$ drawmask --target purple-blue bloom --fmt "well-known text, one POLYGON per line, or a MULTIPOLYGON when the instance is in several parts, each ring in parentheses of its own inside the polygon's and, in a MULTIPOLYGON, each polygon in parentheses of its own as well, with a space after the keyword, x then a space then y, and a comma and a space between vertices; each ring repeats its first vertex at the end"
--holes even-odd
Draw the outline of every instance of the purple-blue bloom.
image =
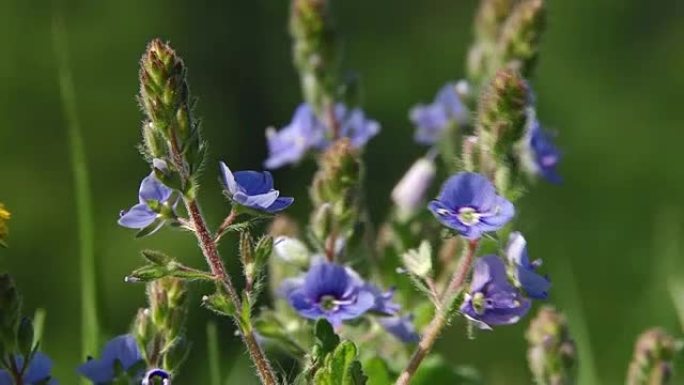
POLYGON ((298 313, 305 318, 314 319, 326 318, 334 327, 339 327, 343 321, 358 318, 376 306, 376 297, 373 291, 361 281, 356 273, 341 265, 327 262, 322 262, 313 265, 303 277, 289 279, 284 282, 280 289, 281 293, 298 313))
MULTIPOLYGON (((166 210, 173 214, 175 204, 172 200, 173 194, 173 190, 161 183, 153 173, 142 180, 139 190, 139 203, 130 208, 129 210, 121 212, 118 222, 120 226, 136 229, 143 229, 153 224, 157 219, 161 218, 165 215, 162 211, 166 210)), ((163 221, 160 221, 157 228, 152 232, 156 231, 163 225, 163 221)))
POLYGON ((117 361, 123 370, 127 371, 142 360, 142 356, 135 339, 132 335, 127 334, 116 337, 109 341, 105 346, 102 352, 100 359, 95 359, 91 358, 77 369, 79 373, 97 385, 112 382, 115 378, 115 366, 117 361))
POLYGON ((547 299, 551 284, 548 278, 537 273, 536 271, 541 265, 541 260, 537 260, 530 262, 527 250, 525 238, 518 232, 514 232, 510 234, 505 253, 508 260, 512 268, 512 273, 514 281, 523 289, 530 298, 537 299, 547 299))
POLYGON ((497 194, 494 185, 484 176, 476 173, 462 172, 449 178, 443 185, 438 197, 427 206, 442 224, 455 230, 466 239, 477 239, 484 233, 499 230, 514 216, 515 212, 513 204, 497 194))
POLYGON ((240 171, 232 173, 225 163, 221 162, 220 164, 223 182, 226 192, 233 202, 252 209, 269 213, 275 213, 283 210, 290 206, 295 199, 291 197, 279 197, 279 191, 274 189, 273 178, 269 172, 245 171, 240 171))
POLYGON ((413 315, 401 316, 395 315, 397 316, 383 317, 378 317, 378 321, 383 328, 402 342, 407 343, 414 343, 419 341, 420 337, 413 324, 413 315))
MULTIPOLYGON (((51 378, 52 361, 44 354, 39 352, 37 352, 24 371, 24 360, 22 356, 18 355, 13 355, 12 357, 16 364, 17 368, 24 372, 22 377, 24 385, 30 385, 43 384, 45 380, 48 380, 47 385, 58 385, 57 380, 51 378)), ((0 372, 0 385, 13 385, 14 381, 11 374, 6 370, 2 369, 0 372)))
POLYGON ((141 385, 148 385, 153 384, 155 380, 162 380, 162 385, 171 385, 171 378, 170 374, 166 371, 162 369, 154 368, 156 369, 149 370, 144 376, 141 385))
POLYGON ((470 290, 466 295, 460 310, 464 315, 482 329, 491 329, 491 326, 511 324, 515 323, 527 313, 530 307, 530 301, 520 295, 517 289, 510 284, 507 277, 505 265, 500 258, 494 255, 489 255, 477 259, 474 264, 472 281, 470 286, 470 290))
MULTIPOLYGON (((278 131, 271 128, 266 132, 269 152, 269 156, 264 164, 266 168, 273 169, 281 167, 285 165, 298 163, 310 150, 325 150, 331 143, 332 130, 316 116, 315 112, 308 104, 302 103, 296 110, 290 124, 278 131)), ((352 146, 356 148, 362 147, 379 132, 380 126, 378 122, 367 118, 364 112, 359 108, 348 109, 344 104, 338 103, 334 110, 336 119, 340 128, 340 135, 350 139, 352 146)))
POLYGON ((540 175, 548 181, 552 183, 559 183, 563 180, 557 172, 557 166, 561 158, 561 153, 553 142, 551 135, 542 128, 540 122, 533 114, 529 114, 530 123, 528 130, 530 155, 532 159, 530 166, 533 172, 540 175))
POLYGON ((416 127, 415 139, 419 144, 431 145, 437 142, 440 138, 443 131, 451 124, 455 123, 461 125, 465 124, 469 118, 468 112, 457 92, 458 83, 448 83, 440 89, 432 103, 427 105, 418 105, 412 108, 409 114, 410 119, 416 127))

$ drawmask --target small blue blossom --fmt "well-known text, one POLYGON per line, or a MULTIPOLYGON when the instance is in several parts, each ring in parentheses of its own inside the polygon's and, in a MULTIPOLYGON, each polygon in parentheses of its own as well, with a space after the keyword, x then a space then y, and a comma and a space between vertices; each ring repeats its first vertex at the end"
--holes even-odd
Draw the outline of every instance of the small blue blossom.
POLYGON ((494 185, 485 177, 476 173, 462 172, 449 178, 443 185, 439 196, 428 205, 433 214, 442 224, 455 230, 464 237, 468 239, 477 239, 484 233, 499 230, 514 216, 515 212, 513 204, 504 198, 496 194, 494 185))
POLYGON ((523 289, 530 298, 543 300, 547 298, 551 284, 548 278, 537 273, 536 271, 541 265, 541 260, 537 260, 530 262, 527 250, 525 238, 518 232, 514 232, 510 234, 508 243, 505 252, 507 258, 512 268, 512 273, 514 281, 523 289))
POLYGON ((476 259, 473 269, 473 276, 469 291, 466 295, 460 310, 464 315, 482 329, 491 329, 491 326, 512 324, 518 322, 528 311, 530 307, 530 301, 520 295, 517 289, 510 284, 507 277, 505 265, 500 258, 494 255, 490 255, 476 259))
POLYGON ((142 356, 135 339, 132 335, 127 334, 116 337, 109 341, 105 346, 102 352, 100 359, 95 359, 91 358, 77 369, 79 373, 97 385, 109 383, 115 379, 115 368, 117 361, 123 370, 127 371, 142 360, 142 356))
MULTIPOLYGON (((22 377, 24 385, 35 385, 44 383, 47 385, 58 385, 57 380, 51 378, 52 361, 44 354, 39 352, 34 355, 34 356, 25 370, 24 369, 24 358, 19 355, 13 355, 12 358, 14 360, 19 371, 23 371, 23 375, 22 377)), ((6 370, 2 369, 0 372, 0 385, 13 385, 14 381, 11 374, 6 370)))
MULTIPOLYGON (((173 202, 173 190, 162 183, 158 180, 154 173, 152 173, 142 180, 139 190, 139 203, 130 208, 129 210, 121 212, 118 222, 121 226, 134 229, 143 229, 151 225, 161 218, 175 216, 174 210, 175 206, 175 202, 173 202)), ((164 221, 159 221, 157 228, 153 232, 157 231, 163 225, 164 221)))
MULTIPOLYGON (((266 134, 268 145, 269 155, 263 166, 269 169, 274 169, 289 164, 297 164, 311 150, 325 150, 331 143, 332 129, 319 119, 312 108, 308 104, 304 103, 297 108, 290 124, 278 131, 272 128, 268 129, 266 134)), ((364 112, 359 108, 348 109, 343 103, 338 103, 334 108, 335 117, 339 125, 341 137, 349 138, 353 147, 358 148, 362 147, 381 130, 378 122, 367 118, 364 112)))
POLYGON ((288 164, 296 164, 305 156, 310 149, 323 147, 325 142, 325 127, 316 116, 312 108, 307 104, 303 103, 297 108, 289 125, 276 132, 273 128, 269 128, 266 134, 269 153, 269 158, 265 161, 264 166, 269 169, 275 169, 288 164))
POLYGON ((425 105, 418 105, 412 108, 409 114, 410 119, 416 127, 415 139, 419 144, 431 145, 437 142, 440 138, 443 131, 451 124, 455 123, 461 125, 467 123, 469 116, 468 110, 464 105, 457 91, 457 89, 468 85, 462 81, 458 83, 449 83, 442 87, 431 104, 425 105))
POLYGON ((149 370, 144 376, 141 385, 148 385, 153 384, 155 380, 162 380, 161 385, 171 385, 171 378, 170 374, 166 371, 162 369, 154 368, 156 369, 149 370))
POLYGON ((359 278, 357 274, 341 265, 326 262, 322 262, 313 265, 303 277, 295 278, 286 280, 280 288, 280 292, 300 315, 306 318, 313 319, 326 318, 334 327, 339 327, 343 321, 358 318, 376 306, 376 295, 359 278))
POLYGON ((535 112, 531 109, 528 113, 528 127, 527 132, 528 148, 529 154, 527 154, 524 163, 529 170, 534 174, 538 174, 551 183, 561 183, 562 179, 557 172, 557 167, 561 158, 561 154, 555 144, 550 134, 542 128, 541 124, 537 118, 535 112))
POLYGON ((414 343, 419 341, 420 337, 415 328, 412 315, 408 315, 405 316, 378 317, 378 321, 383 328, 402 342, 407 343, 414 343))
POLYGON ((221 162, 220 164, 222 176, 222 181, 228 195, 232 201, 242 206, 269 213, 275 213, 283 210, 290 206, 293 202, 295 198, 289 197, 279 197, 279 191, 274 189, 273 178, 269 172, 245 171, 240 171, 232 173, 225 163, 221 162))

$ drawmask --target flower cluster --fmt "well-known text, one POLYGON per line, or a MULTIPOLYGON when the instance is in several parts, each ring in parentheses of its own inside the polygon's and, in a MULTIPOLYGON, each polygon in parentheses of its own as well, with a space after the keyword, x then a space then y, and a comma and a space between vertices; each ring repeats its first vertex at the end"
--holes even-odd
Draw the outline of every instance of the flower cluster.
MULTIPOLYGON (((279 168, 285 165, 298 163, 311 150, 324 150, 332 143, 331 138, 336 140, 333 130, 335 129, 318 117, 310 105, 303 103, 296 110, 290 124, 278 131, 272 128, 268 129, 266 135, 268 144, 269 156, 264 164, 266 168, 272 169, 279 168)), ((339 127, 339 137, 348 138, 355 148, 361 148, 373 137, 379 133, 380 127, 378 122, 368 119, 363 111, 359 108, 350 109, 341 102, 335 105, 332 118, 339 127)))
MULTIPOLYGON (((473 267, 473 276, 470 288, 460 309, 463 314, 482 328, 489 328, 494 325, 502 325, 514 323, 527 313, 530 307, 530 302, 523 294, 532 299, 543 299, 547 297, 550 284, 549 280, 535 272, 542 262, 538 261, 530 262, 526 246, 526 241, 520 233, 512 232, 506 250, 506 262, 495 255, 487 255, 476 260, 473 267)), ((515 211, 512 203, 497 194, 495 187, 487 178, 479 174, 463 172, 451 177, 444 184, 437 199, 430 203, 429 208, 440 222, 463 237, 475 242, 486 233, 500 230, 513 218, 515 211)))

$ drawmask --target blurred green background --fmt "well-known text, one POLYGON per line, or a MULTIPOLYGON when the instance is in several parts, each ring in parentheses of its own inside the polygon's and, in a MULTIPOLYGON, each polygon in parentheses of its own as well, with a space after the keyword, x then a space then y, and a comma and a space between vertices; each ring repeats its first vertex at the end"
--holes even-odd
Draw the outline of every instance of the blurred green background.
MULTIPOLYGON (((583 385, 622 383, 635 336, 644 328, 658 324, 676 333, 681 330, 667 290, 667 280, 684 271, 677 248, 684 208, 684 169, 682 165, 684 78, 684 5, 680 0, 549 0, 549 29, 543 40, 541 59, 533 82, 543 123, 560 133, 559 144, 564 150, 562 187, 540 183, 520 204, 520 227, 527 235, 533 257, 542 257, 555 285, 551 301, 567 312, 584 356, 594 355, 595 363, 583 362, 583 385)), ((236 169, 259 168, 265 156, 264 129, 270 125, 283 126, 300 100, 297 76, 291 64, 286 1, 68 0, 60 7, 66 23, 79 114, 85 138, 94 201, 99 310, 103 328, 112 335, 126 331, 137 308, 144 304, 144 286, 123 284, 123 276, 140 263, 138 249, 157 246, 199 267, 204 263, 190 236, 166 231, 144 241, 134 240, 132 232, 116 225, 117 212, 135 201, 138 182, 148 172, 136 149, 142 117, 136 105, 138 60, 148 40, 157 36, 171 41, 190 67, 190 81, 211 151, 202 196, 209 220, 216 224, 226 212, 212 165, 222 158, 236 169)), ((64 118, 61 108, 51 33, 53 7, 47 2, 0 0, 0 199, 12 211, 10 249, 0 251, 0 269, 12 272, 25 295, 27 312, 43 306, 48 314, 43 348, 57 363, 55 374, 63 384, 76 384, 74 368, 80 361, 78 255, 76 216, 64 118)), ((406 110, 417 101, 428 101, 445 81, 462 77, 476 0, 338 0, 333 4, 345 51, 344 67, 362 74, 365 110, 384 125, 382 133, 368 146, 368 192, 374 220, 381 219, 389 206, 389 190, 422 149, 414 144, 406 110)), ((475 365, 483 371, 489 384, 529 384, 523 337, 528 319, 513 327, 503 327, 468 341, 462 327, 452 328, 437 346, 451 362, 475 365)), ((200 384, 207 380, 204 326, 210 315, 197 307, 203 288, 195 287, 189 330, 194 350, 177 384, 200 384)), ((243 384, 255 384, 243 351, 228 322, 220 321, 223 372, 243 384)), ((302 221, 307 216, 306 187, 313 169, 311 164, 275 172, 279 189, 300 198, 293 211, 302 221)), ((234 244, 224 243, 224 255, 229 258, 234 244)))

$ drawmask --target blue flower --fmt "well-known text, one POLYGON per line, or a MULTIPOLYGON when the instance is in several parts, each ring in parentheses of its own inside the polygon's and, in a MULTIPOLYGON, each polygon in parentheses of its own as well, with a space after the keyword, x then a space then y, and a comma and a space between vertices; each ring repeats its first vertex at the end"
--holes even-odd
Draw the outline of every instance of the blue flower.
POLYGON ((517 289, 508 282, 505 265, 496 255, 488 255, 475 261, 473 269, 473 276, 469 291, 466 295, 460 310, 464 315, 482 329, 491 329, 491 326, 511 324, 515 323, 527 313, 530 307, 530 301, 520 295, 517 289))
MULTIPOLYGON (((290 124, 277 132, 272 128, 268 129, 266 134, 268 143, 269 155, 264 164, 266 168, 273 169, 289 164, 297 164, 311 150, 325 150, 331 143, 332 129, 319 119, 311 107, 304 102, 297 108, 290 124)), ((343 103, 338 103, 334 108, 335 117, 339 125, 341 137, 349 138, 353 147, 358 148, 362 147, 374 136, 380 131, 380 125, 376 121, 367 119, 364 112, 358 108, 348 109, 343 103)))
MULTIPOLYGON (((121 212, 118 222, 120 226, 136 229, 143 229, 151 225, 159 219, 174 217, 175 202, 173 202, 173 190, 161 183, 153 173, 142 180, 139 190, 139 203, 130 208, 129 210, 121 212)), ((164 224, 163 219, 151 233, 156 231, 164 224)))
POLYGON ((510 234, 505 253, 507 258, 513 269, 513 279, 526 293, 530 298, 537 299, 546 299, 551 285, 547 277, 539 275, 536 271, 541 264, 541 260, 537 260, 530 262, 526 246, 526 239, 518 232, 514 232, 510 234))
POLYGON ((410 119, 416 127, 415 140, 421 144, 431 145, 437 142, 440 138, 443 131, 451 124, 455 123, 461 125, 467 123, 469 116, 468 112, 457 92, 457 88, 466 83, 448 83, 440 89, 432 104, 424 105, 418 105, 412 108, 409 114, 410 119))
POLYGON ((162 380, 161 385, 171 385, 171 378, 170 374, 166 371, 162 369, 154 368, 156 369, 149 370, 144 376, 141 385, 148 385, 153 384, 155 380, 162 380))
POLYGON ((373 291, 359 279, 358 275, 349 269, 337 264, 325 262, 321 262, 313 265, 303 277, 285 280, 279 291, 302 317, 313 319, 325 318, 335 327, 341 326, 342 321, 358 318, 376 306, 376 297, 373 291))
POLYGON ((307 104, 301 104, 296 110, 290 124, 277 132, 272 128, 266 131, 267 141, 269 152, 269 156, 263 165, 269 169, 275 169, 285 165, 298 163, 307 153, 310 149, 324 146, 325 140, 325 126, 319 121, 311 107, 307 104))
POLYGON ((240 171, 232 173, 225 163, 221 162, 220 165, 222 175, 222 179, 226 192, 233 202, 252 209, 269 213, 275 213, 283 210, 290 206, 293 202, 295 198, 289 197, 279 197, 279 191, 274 189, 273 178, 269 172, 245 171, 240 171))
POLYGON ((413 324, 413 316, 408 315, 405 316, 378 317, 378 321, 383 328, 402 342, 407 343, 414 343, 421 339, 413 324))
POLYGON ((548 181, 552 183, 559 183, 563 180, 557 172, 557 167, 561 158, 561 153, 555 145, 550 134, 543 129, 539 121, 536 117, 535 111, 531 109, 528 113, 528 129, 527 133, 529 154, 526 154, 527 159, 523 162, 532 173, 540 175, 548 181))
POLYGON ((501 228, 514 216, 515 210, 513 204, 504 198, 496 194, 495 187, 487 178, 477 173, 463 172, 449 178, 443 185, 439 196, 429 204, 429 208, 435 217, 446 226, 455 230, 464 237, 468 239, 476 239, 486 232, 496 231, 501 228))
MULTIPOLYGON (((24 372, 22 377, 24 385, 35 385, 44 383, 48 385, 58 385, 57 380, 51 378, 52 361, 44 354, 39 352, 34 355, 34 356, 25 370, 24 369, 24 360, 22 356, 18 355, 11 356, 15 362, 18 369, 24 372)), ((0 385, 13 385, 14 381, 11 375, 8 371, 3 369, 4 370, 0 370, 0 385)))
POLYGON ((79 373, 97 385, 112 382, 115 378, 115 367, 117 362, 124 371, 128 371, 142 360, 142 356, 135 339, 132 335, 127 334, 116 337, 109 341, 105 346, 99 360, 91 358, 77 369, 79 373))

